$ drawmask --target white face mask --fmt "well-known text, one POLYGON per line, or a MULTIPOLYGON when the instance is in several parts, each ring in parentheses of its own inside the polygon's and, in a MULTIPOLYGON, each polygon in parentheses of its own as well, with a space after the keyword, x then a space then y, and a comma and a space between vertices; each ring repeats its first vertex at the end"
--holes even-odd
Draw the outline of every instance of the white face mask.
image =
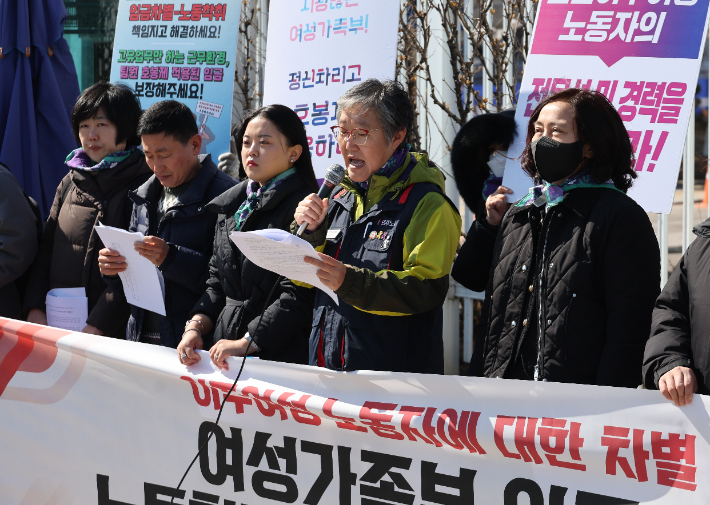
POLYGON ((506 154, 507 156, 507 150, 505 151, 494 151, 489 158, 487 163, 492 173, 497 177, 502 177, 504 173, 505 165, 507 161, 506 154))

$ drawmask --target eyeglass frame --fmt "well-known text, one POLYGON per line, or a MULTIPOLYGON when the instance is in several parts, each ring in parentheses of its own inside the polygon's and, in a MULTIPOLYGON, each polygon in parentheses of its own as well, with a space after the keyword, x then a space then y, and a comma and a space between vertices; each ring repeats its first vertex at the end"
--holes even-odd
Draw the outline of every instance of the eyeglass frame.
MULTIPOLYGON (((354 143, 357 145, 366 145, 370 133, 376 131, 383 129, 383 126, 376 129, 369 130, 362 128, 353 128, 352 130, 348 131, 338 125, 335 125, 330 127, 331 130, 336 137, 336 138, 340 138, 341 134, 335 134, 334 128, 337 128, 348 135, 348 138, 352 138, 352 133, 356 130, 361 130, 365 132, 366 138, 364 144, 360 144, 354 143)), ((347 141, 346 138, 343 142, 347 141)))

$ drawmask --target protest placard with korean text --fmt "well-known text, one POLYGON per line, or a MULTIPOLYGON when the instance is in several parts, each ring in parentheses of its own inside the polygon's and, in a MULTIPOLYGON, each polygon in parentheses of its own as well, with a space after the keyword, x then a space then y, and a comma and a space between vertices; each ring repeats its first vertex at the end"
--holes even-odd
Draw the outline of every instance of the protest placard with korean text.
POLYGON ((648 212, 670 212, 678 175, 690 114, 695 110, 694 97, 707 28, 708 0, 541 0, 530 52, 527 60, 516 113, 518 137, 509 150, 504 183, 515 191, 514 200, 524 196, 534 183, 520 168, 520 156, 525 146, 528 121, 537 104, 551 93, 572 87, 602 92, 617 109, 629 133, 636 159, 634 167, 638 176, 628 194, 648 212))
POLYGON ((337 124, 336 101, 346 90, 369 78, 394 79, 399 9, 399 2, 384 2, 376 0, 272 0, 270 8, 264 94, 264 104, 280 103, 293 108, 306 126, 311 157, 317 178, 322 178, 328 166, 334 163, 343 164, 342 154, 330 128, 337 124))
POLYGON ((119 4, 110 80, 128 85, 140 99, 143 110, 161 100, 177 100, 187 105, 193 112, 202 140, 201 154, 211 153, 214 161, 219 154, 229 151, 236 46, 241 2, 225 0, 214 3, 141 3, 136 0, 121 0, 119 4), (220 113, 224 107, 228 113, 220 113))

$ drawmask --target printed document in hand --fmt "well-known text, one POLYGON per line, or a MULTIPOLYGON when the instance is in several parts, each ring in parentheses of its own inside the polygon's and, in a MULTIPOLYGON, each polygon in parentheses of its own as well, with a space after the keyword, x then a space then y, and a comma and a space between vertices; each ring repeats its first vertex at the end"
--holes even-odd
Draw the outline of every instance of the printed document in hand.
POLYGON ((86 325, 86 321, 88 317, 88 299, 86 295, 85 288, 56 288, 49 291, 46 297, 46 313, 48 326, 74 331, 81 332, 86 325))
POLYGON ((322 290, 332 298, 335 303, 339 304, 337 295, 329 288, 324 285, 316 275, 318 268, 304 262, 304 256, 320 259, 314 248, 304 240, 283 230, 277 229, 266 229, 252 232, 231 232, 230 238, 247 258, 256 265, 290 279, 307 283, 322 290))
POLYGON ((122 281, 126 299, 130 304, 156 313, 165 316, 164 285, 162 274, 152 262, 138 253, 134 248, 134 243, 143 240, 144 236, 140 231, 132 233, 122 229, 103 225, 99 223, 95 228, 105 247, 117 251, 126 259, 127 269, 118 274, 122 281))

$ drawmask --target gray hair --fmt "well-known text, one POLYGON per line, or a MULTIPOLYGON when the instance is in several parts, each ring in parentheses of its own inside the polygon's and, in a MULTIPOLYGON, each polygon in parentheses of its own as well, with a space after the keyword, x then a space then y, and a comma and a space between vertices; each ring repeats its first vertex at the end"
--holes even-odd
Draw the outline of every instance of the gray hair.
POLYGON ((352 109, 358 109, 363 112, 373 110, 381 124, 387 141, 391 142, 396 133, 406 128, 406 135, 399 147, 403 145, 408 141, 414 118, 414 108, 403 85, 395 81, 389 80, 368 79, 355 86, 342 95, 337 102, 337 116, 339 121, 342 111, 352 109))

